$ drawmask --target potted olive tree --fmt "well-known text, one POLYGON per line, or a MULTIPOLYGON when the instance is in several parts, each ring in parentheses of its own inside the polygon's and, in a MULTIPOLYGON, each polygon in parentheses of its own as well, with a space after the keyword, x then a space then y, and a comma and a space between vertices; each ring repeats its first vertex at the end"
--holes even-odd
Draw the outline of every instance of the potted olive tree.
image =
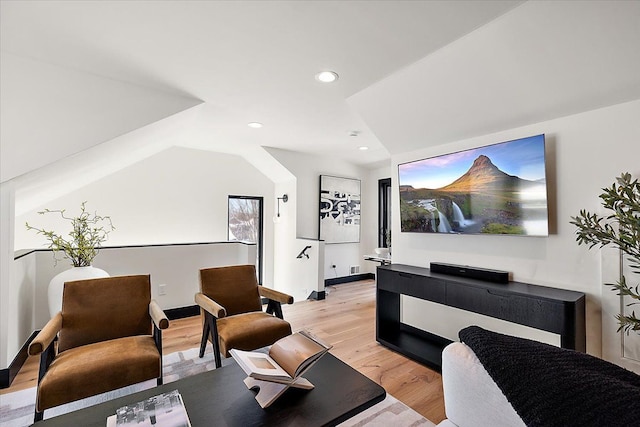
MULTIPOLYGON (((612 212, 605 217, 583 210, 576 216, 571 218, 571 223, 577 227, 577 241, 579 245, 583 244, 588 245, 590 249, 596 246, 600 247, 609 246, 619 249, 628 263, 631 270, 636 275, 640 274, 640 183, 628 173, 622 173, 611 187, 604 188, 600 197, 603 206, 612 212)), ((629 284, 622 273, 618 282, 604 284, 610 286, 622 296, 629 297, 630 301, 626 306, 634 306, 640 303, 639 284, 629 284)), ((630 314, 620 313, 616 316, 619 324, 619 329, 627 333, 634 331, 640 333, 640 320, 633 309, 630 314)))
POLYGON ((76 216, 68 216, 65 209, 59 210, 52 210, 46 209, 37 213, 42 214, 59 214, 64 220, 69 222, 71 229, 67 235, 43 228, 34 227, 27 223, 25 224, 28 230, 32 230, 46 237, 49 243, 48 248, 53 250, 54 257, 56 265, 61 257, 70 261, 73 267, 60 273, 52 278, 48 288, 48 299, 50 315, 54 316, 61 308, 63 287, 65 282, 69 281, 110 276, 106 272, 91 265, 97 255, 102 244, 107 240, 109 233, 115 229, 109 216, 101 216, 96 213, 91 213, 86 210, 86 201, 81 204, 81 213, 76 216))

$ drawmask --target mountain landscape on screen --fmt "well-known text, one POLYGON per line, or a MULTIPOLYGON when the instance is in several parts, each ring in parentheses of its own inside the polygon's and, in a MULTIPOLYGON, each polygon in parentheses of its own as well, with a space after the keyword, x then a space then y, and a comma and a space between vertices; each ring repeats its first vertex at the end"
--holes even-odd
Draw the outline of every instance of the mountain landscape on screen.
MULTIPOLYGON (((410 183, 409 171, 411 164, 400 165, 400 195, 401 231, 435 233, 505 234, 526 235, 547 235, 547 216, 546 183, 544 175, 537 179, 525 179, 514 174, 507 173, 496 166, 488 155, 479 154, 467 170, 449 183, 436 188, 427 188, 410 183)), ((425 159, 424 164, 434 159, 425 159)))

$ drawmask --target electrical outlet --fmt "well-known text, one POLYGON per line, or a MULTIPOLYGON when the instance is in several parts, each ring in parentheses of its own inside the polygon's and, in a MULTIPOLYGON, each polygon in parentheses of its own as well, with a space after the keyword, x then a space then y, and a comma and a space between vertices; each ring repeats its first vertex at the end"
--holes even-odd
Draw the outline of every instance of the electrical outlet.
POLYGON ((158 295, 166 295, 166 289, 167 285, 165 284, 160 284, 158 287, 158 295))

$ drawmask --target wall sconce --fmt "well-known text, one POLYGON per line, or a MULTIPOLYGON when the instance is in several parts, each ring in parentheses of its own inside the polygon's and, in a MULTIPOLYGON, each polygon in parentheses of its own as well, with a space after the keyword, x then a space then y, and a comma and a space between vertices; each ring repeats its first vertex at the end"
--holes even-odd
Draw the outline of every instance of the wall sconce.
POLYGON ((278 223, 280 220, 280 201, 282 200, 283 203, 286 203, 288 200, 288 196, 289 195, 285 194, 282 197, 278 197, 277 200, 277 216, 273 218, 274 222, 274 223, 278 223))
POLYGON ((285 203, 288 201, 288 196, 289 195, 285 194, 282 197, 278 197, 277 208, 277 217, 280 217, 280 211, 279 209, 280 205, 280 200, 282 200, 284 204, 285 203))

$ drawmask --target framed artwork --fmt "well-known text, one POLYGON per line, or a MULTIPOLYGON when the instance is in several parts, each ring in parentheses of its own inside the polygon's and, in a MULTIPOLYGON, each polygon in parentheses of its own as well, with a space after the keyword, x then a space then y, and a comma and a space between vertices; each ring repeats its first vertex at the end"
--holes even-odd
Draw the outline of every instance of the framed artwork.
POLYGON ((361 190, 361 180, 336 177, 325 175, 320 175, 320 206, 319 239, 329 244, 334 243, 356 243, 360 241, 361 190))

